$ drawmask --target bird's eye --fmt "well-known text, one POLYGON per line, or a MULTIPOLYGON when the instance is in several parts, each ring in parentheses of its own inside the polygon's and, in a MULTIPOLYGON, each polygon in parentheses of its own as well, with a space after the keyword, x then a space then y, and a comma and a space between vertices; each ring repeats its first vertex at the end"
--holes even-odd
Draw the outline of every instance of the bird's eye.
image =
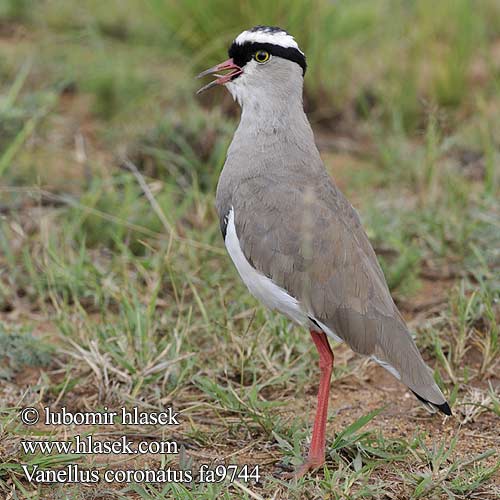
POLYGON ((265 51, 258 51, 254 54, 254 58, 258 63, 262 63, 261 64, 266 62, 270 59, 270 55, 269 52, 265 51))

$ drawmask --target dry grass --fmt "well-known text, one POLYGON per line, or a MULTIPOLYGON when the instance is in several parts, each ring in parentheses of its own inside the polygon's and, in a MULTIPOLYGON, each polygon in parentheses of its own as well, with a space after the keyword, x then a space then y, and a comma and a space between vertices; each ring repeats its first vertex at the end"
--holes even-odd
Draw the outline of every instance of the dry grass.
MULTIPOLYGON (((235 122, 235 107, 226 99, 201 105, 192 96, 195 55, 207 39, 186 41, 187 31, 175 33, 161 23, 172 4, 160 1, 137 17, 138 2, 129 0, 129 11, 87 0, 79 5, 51 0, 43 12, 26 2, 0 2, 0 75, 0 231, 0 491, 3 498, 58 499, 155 499, 452 498, 491 499, 499 497, 499 297, 499 108, 498 9, 488 1, 470 22, 469 38, 461 39, 456 29, 467 23, 471 2, 443 2, 443 9, 457 18, 440 40, 432 35, 442 29, 430 2, 422 2, 407 38, 373 23, 387 21, 382 7, 338 8, 333 33, 297 34, 312 52, 306 99, 327 168, 359 210, 396 299, 453 408, 454 417, 429 416, 403 387, 382 369, 338 345, 328 426, 328 460, 325 469, 296 483, 282 481, 278 475, 300 461, 307 447, 317 389, 316 357, 306 332, 258 306, 242 286, 223 249, 213 205, 215 184, 235 122), (185 448, 180 456, 145 455, 137 456, 72 456, 83 468, 174 468, 226 463, 260 465, 262 480, 256 483, 166 484, 31 485, 23 478, 21 463, 56 468, 67 465, 68 455, 22 455, 19 442, 25 438, 69 439, 82 432, 110 438, 125 434, 134 439, 175 439, 185 448), (136 405, 149 412, 171 406, 181 413, 181 425, 172 432, 159 426, 25 427, 17 416, 21 406, 66 408, 77 412, 136 405), (335 64, 338 75, 312 86, 313 77, 321 79, 320 58, 335 64), (318 42, 332 35, 336 50, 317 51, 318 42), (418 54, 411 69, 395 54, 418 54)), ((222 34, 200 59, 214 57, 227 35, 222 34)), ((278 9, 272 22, 295 22, 278 9)), ((211 38, 218 29, 215 19, 204 37, 211 38)), ((398 10, 393 16, 408 24, 408 14, 398 10)), ((239 21, 251 22, 248 11, 239 21)))

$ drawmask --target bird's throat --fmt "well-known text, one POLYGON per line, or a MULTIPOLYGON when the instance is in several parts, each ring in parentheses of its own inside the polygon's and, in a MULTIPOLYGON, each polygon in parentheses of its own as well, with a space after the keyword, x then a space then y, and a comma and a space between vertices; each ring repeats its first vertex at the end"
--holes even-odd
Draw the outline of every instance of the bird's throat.
POLYGON ((302 96, 288 96, 288 98, 276 99, 249 99, 242 103, 242 110, 238 132, 245 131, 245 134, 263 136, 288 135, 293 134, 308 135, 310 131, 310 127, 306 116, 303 109, 302 96))

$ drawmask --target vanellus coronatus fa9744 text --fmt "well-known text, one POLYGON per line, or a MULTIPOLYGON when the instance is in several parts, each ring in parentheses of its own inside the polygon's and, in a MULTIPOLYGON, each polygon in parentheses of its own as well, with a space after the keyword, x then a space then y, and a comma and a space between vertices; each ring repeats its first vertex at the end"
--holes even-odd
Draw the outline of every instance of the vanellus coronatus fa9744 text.
POLYGON ((450 408, 419 352, 400 313, 394 303, 373 249, 354 209, 327 174, 315 143, 313 133, 303 109, 303 83, 307 59, 291 35, 277 27, 257 26, 238 35, 230 47, 228 60, 201 73, 199 77, 214 74, 217 78, 197 92, 223 84, 242 107, 240 122, 232 140, 217 188, 216 205, 227 250, 248 290, 269 308, 279 311, 298 324, 308 328, 319 354, 320 380, 317 406, 308 458, 294 474, 298 476, 322 465, 325 459, 325 436, 330 382, 334 357, 327 337, 345 342, 355 351, 371 357, 409 388, 429 410, 451 414, 450 408))

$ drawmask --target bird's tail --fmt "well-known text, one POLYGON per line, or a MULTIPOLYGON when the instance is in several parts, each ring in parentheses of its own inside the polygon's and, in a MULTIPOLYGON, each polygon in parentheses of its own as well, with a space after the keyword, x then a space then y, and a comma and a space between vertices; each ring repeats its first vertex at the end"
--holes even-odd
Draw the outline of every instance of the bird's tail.
POLYGON ((391 366, 397 374, 401 381, 406 384, 424 406, 434 414, 438 410, 447 415, 452 415, 451 410, 443 394, 435 381, 431 370, 425 363, 411 335, 403 321, 399 321, 395 318, 391 325, 391 335, 379 336, 375 348, 377 358, 391 366))
POLYGON ((418 394, 412 390, 413 393, 423 405, 430 413, 435 413, 439 410, 446 415, 451 416, 452 414, 451 410, 448 403, 446 402, 439 404, 432 403, 424 398, 423 398, 418 394))

